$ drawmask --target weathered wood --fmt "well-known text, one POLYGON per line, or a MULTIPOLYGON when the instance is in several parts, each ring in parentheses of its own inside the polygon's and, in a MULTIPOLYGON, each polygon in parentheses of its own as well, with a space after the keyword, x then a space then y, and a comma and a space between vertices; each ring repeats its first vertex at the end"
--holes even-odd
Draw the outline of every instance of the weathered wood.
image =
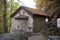
POLYGON ((34 16, 33 21, 33 31, 36 32, 40 32, 41 30, 41 25, 44 24, 45 20, 46 17, 38 16, 34 16))

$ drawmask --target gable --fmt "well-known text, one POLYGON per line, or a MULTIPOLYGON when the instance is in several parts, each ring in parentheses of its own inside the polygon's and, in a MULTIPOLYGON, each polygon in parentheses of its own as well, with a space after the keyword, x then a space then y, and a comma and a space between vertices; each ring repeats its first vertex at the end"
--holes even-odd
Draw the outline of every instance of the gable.
POLYGON ((10 17, 12 18, 18 15, 24 15, 26 13, 30 14, 28 15, 32 14, 32 13, 23 8, 20 8, 16 10, 10 17))
POLYGON ((17 13, 18 12, 23 9, 25 11, 34 15, 36 14, 37 15, 48 16, 49 17, 50 16, 48 12, 44 12, 40 10, 31 8, 26 7, 22 6, 18 8, 11 16, 11 18, 15 16, 17 13))
POLYGON ((18 14, 20 13, 16 13, 16 16, 15 14, 14 18, 20 15, 18 14))
POLYGON ((22 9, 20 10, 19 10, 13 18, 21 20, 19 19, 28 19, 28 17, 31 18, 32 18, 32 17, 31 13, 28 12, 22 9))

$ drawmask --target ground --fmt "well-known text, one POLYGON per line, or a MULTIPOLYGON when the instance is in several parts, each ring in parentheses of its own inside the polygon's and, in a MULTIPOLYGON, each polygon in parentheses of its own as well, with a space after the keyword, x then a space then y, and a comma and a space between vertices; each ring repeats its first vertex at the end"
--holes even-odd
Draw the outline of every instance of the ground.
MULTIPOLYGON (((40 35, 36 35, 28 37, 28 40, 42 40, 45 38, 42 39, 42 35, 38 34, 40 35)), ((10 34, 8 33, 3 33, 5 34, 0 34, 0 40, 5 40, 6 38, 7 36, 8 38, 10 34)), ((47 40, 60 40, 60 36, 49 36, 49 39, 47 40)))
POLYGON ((4 34, 0 34, 0 40, 4 40, 8 35, 8 33, 4 34))

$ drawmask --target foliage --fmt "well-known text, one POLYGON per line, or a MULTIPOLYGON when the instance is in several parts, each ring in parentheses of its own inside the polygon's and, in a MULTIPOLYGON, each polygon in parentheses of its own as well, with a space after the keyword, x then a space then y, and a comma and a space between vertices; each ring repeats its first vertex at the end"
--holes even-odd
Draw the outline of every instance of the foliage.
POLYGON ((39 9, 44 8, 45 6, 46 10, 51 10, 52 11, 55 7, 60 6, 59 2, 60 4, 60 1, 58 0, 36 0, 36 7, 39 9))
MULTIPOLYGON (((15 3, 14 0, 9 0, 6 4, 7 9, 5 10, 8 12, 5 13, 6 17, 6 21, 7 21, 6 25, 7 29, 9 27, 10 29, 11 25, 11 20, 10 16, 12 13, 13 12, 19 7, 19 5, 16 1, 15 3), (12 7, 11 5, 12 3, 12 7)), ((4 5, 3 0, 0 0, 0 33, 3 33, 4 31, 4 5)), ((7 1, 8 0, 6 0, 6 1, 7 1)))
POLYGON ((18 2, 14 2, 14 0, 9 0, 9 2, 7 2, 7 10, 13 13, 19 6, 19 3, 18 2))
POLYGON ((7 25, 10 29, 11 27, 11 22, 12 24, 10 16, 18 7, 20 5, 16 2, 13 1, 15 0, 9 0, 9 3, 8 1, 6 5, 7 7, 7 17, 6 15, 7 21, 7 25))
POLYGON ((0 33, 3 33, 3 28, 4 30, 3 26, 4 22, 3 24, 3 14, 4 8, 2 0, 0 0, 0 33))
MULTIPOLYGON (((54 10, 54 8, 58 7, 59 5, 60 7, 60 0, 38 0, 34 1, 36 2, 36 7, 39 9, 44 8, 44 11, 46 8, 46 11, 50 11, 50 12, 54 10)), ((50 28, 50 30, 48 27, 49 31, 46 33, 49 33, 49 35, 54 35, 55 30, 56 28, 55 27, 53 28, 54 27, 50 28)), ((42 29, 44 29, 43 27, 42 29)), ((56 16, 56 15, 55 14, 55 16, 56 16)), ((46 28, 46 29, 47 29, 48 28, 46 28)), ((45 31, 46 31, 46 30, 45 29, 45 31)))

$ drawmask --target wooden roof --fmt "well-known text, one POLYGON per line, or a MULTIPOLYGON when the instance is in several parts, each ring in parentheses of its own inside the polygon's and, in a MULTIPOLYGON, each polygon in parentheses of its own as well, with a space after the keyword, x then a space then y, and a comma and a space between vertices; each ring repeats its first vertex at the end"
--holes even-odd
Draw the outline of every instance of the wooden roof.
POLYGON ((35 14, 37 15, 48 16, 49 18, 50 14, 49 12, 44 12, 41 10, 31 8, 23 6, 21 6, 10 16, 13 17, 17 14, 18 11, 22 9, 33 14, 34 15, 35 14))

